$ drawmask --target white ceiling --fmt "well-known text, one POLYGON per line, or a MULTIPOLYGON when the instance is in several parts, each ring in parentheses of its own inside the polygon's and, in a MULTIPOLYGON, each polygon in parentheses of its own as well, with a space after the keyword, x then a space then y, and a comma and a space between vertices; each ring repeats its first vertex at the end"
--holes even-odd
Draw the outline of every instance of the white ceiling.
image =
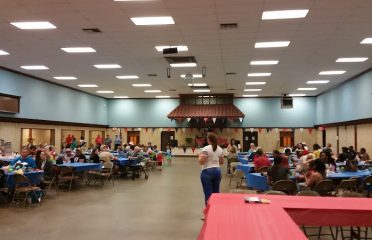
POLYGON ((98 95, 95 90, 114 90, 115 94, 99 94, 105 97, 124 95, 135 98, 153 97, 159 93, 144 93, 142 88, 132 88, 131 83, 151 83, 154 89, 162 89, 161 95, 169 95, 175 97, 182 93, 192 93, 185 80, 180 78, 181 73, 200 73, 202 65, 207 68, 206 78, 195 82, 207 82, 211 87, 212 93, 233 93, 238 97, 242 96, 246 81, 267 81, 259 96, 277 96, 283 93, 298 93, 297 88, 306 86, 307 80, 326 79, 332 80, 330 84, 319 86, 317 91, 306 93, 310 95, 316 95, 349 78, 371 67, 372 55, 372 45, 361 45, 360 41, 367 37, 372 37, 372 1, 368 0, 162 0, 142 2, 116 2, 108 0, 0 0, 0 48, 11 54, 7 56, 0 56, 0 65, 12 69, 75 88, 80 84, 94 83, 99 85, 98 89, 79 89, 98 95), (182 44, 189 46, 189 52, 177 54, 196 56, 198 68, 171 69, 171 79, 166 77, 166 70, 169 65, 160 53, 155 50, 155 45, 182 44), (311 9, 305 19, 261 21, 261 15, 264 10, 311 9), (171 15, 176 24, 164 26, 135 26, 129 17, 171 15), (15 21, 49 21, 58 27, 53 30, 41 30, 27 31, 16 28, 9 23, 15 21), (277 41, 287 40, 292 41, 288 48, 266 49, 254 49, 255 41, 277 41), (60 47, 89 46, 96 49, 97 53, 81 54, 70 54, 63 52, 60 47), (365 57, 370 59, 362 63, 335 63, 338 57, 365 57), (29 71, 21 69, 20 65, 40 64, 48 66, 51 70, 43 71, 29 71), (123 69, 102 70, 96 69, 92 65, 102 63, 119 63, 123 69), (279 60, 279 64, 271 66, 250 66, 250 60, 279 60), (319 71, 345 69, 346 74, 335 76, 318 76, 319 71), (263 78, 247 78, 247 72, 272 72, 272 76, 263 78), (238 23, 238 30, 219 30, 219 23, 238 23), (78 81, 55 81, 52 76, 67 76, 78 76, 78 81), (115 75, 139 75, 139 80, 118 80, 115 75), (104 33, 98 34, 87 34, 80 29, 98 27, 104 33), (236 76, 226 76, 225 72, 236 72, 236 76), (156 73, 159 77, 147 77, 148 73, 156 73))

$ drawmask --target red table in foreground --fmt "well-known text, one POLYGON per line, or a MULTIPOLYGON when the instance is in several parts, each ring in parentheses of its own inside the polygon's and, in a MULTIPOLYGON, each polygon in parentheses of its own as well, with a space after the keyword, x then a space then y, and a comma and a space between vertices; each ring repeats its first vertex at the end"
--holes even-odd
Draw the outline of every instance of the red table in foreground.
POLYGON ((206 218, 198 239, 215 240, 232 239, 236 240, 243 239, 249 239, 264 240, 268 239, 283 240, 294 239, 298 240, 307 239, 297 225, 322 226, 372 226, 372 199, 364 198, 307 197, 293 196, 261 195, 233 194, 213 194, 210 199, 208 205, 205 210, 206 218), (247 196, 259 196, 257 197, 271 200, 271 204, 245 203, 243 198, 247 196))

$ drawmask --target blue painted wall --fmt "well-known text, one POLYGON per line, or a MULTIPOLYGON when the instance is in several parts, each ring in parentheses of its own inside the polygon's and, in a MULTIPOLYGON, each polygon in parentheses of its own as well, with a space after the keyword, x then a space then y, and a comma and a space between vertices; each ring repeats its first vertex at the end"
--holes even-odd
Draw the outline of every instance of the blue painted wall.
POLYGON ((372 118, 372 72, 369 72, 357 78, 321 95, 317 99, 317 124, 322 124, 340 122, 361 119, 368 118, 372 118))
POLYGON ((11 117, 60 121, 81 123, 100 124, 107 125, 107 101, 106 99, 94 96, 77 91, 27 77, 0 69, 0 92, 12 95, 21 96, 20 107, 20 114, 12 114, 0 113, 0 116, 7 117, 11 117))
MULTIPOLYGON (((316 98, 294 98, 294 105, 293 109, 281 109, 281 102, 280 98, 258 98, 254 99, 243 98, 239 99, 235 99, 234 103, 246 116, 243 123, 235 122, 229 122, 228 126, 235 127, 310 127, 314 126, 316 119, 316 111, 315 113, 316 102, 316 98)), ((179 104, 179 99, 124 99, 122 100, 108 100, 108 125, 115 127, 127 126, 130 127, 179 127, 188 126, 186 121, 178 125, 175 121, 171 122, 166 116, 179 104)))
POLYGON ((293 98, 293 109, 281 109, 281 98, 239 98, 234 100, 234 104, 246 115, 242 124, 243 127, 286 127, 290 128, 303 127, 313 127, 316 120, 316 97, 308 97, 304 98, 293 98))

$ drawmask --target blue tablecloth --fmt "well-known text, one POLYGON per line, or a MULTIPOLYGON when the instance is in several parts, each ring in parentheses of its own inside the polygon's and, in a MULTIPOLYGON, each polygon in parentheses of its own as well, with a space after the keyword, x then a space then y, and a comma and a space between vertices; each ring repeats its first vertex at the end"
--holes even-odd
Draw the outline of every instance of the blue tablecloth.
POLYGON ((245 164, 239 163, 236 168, 242 170, 246 176, 250 173, 253 168, 254 170, 254 165, 253 163, 245 164))
MULTIPOLYGON (((30 172, 25 172, 24 175, 25 176, 28 178, 31 183, 36 185, 40 183, 42 179, 43 173, 43 171, 32 171, 30 172)), ((13 188, 15 187, 14 172, 10 173, 5 173, 5 178, 6 184, 8 187, 9 188, 13 188)))
POLYGON ((120 166, 130 166, 131 164, 131 160, 130 160, 127 158, 118 158, 117 160, 113 160, 113 162, 118 162, 120 166))
POLYGON ((240 163, 244 164, 248 164, 249 160, 248 161, 247 155, 238 155, 237 157, 240 163))
POLYGON ((246 182, 248 187, 259 190, 264 191, 266 191, 270 189, 269 184, 268 186, 267 178, 266 176, 262 176, 261 173, 250 173, 246 175, 246 182))
POLYGON ((75 172, 79 172, 91 170, 96 170, 102 168, 102 164, 98 163, 65 163, 63 164, 56 164, 59 166, 66 166, 73 167, 75 171, 75 172))
POLYGON ((327 174, 327 178, 332 179, 344 179, 353 177, 364 178, 372 174, 371 173, 369 170, 359 170, 355 172, 346 172, 348 171, 343 172, 331 173, 327 174))

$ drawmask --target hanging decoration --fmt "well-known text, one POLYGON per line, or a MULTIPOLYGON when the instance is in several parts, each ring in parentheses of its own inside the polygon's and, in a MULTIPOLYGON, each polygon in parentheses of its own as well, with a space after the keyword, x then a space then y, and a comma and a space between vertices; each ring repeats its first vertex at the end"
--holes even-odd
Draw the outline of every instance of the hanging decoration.
POLYGON ((194 153, 196 148, 194 147, 192 147, 192 152, 194 153))
POLYGON ((269 133, 271 129, 272 128, 266 128, 266 132, 269 133))
POLYGON ((309 134, 312 134, 312 130, 314 129, 310 128, 308 130, 309 134))
POLYGON ((208 118, 204 118, 204 122, 207 123, 208 122, 208 118))
POLYGON ((183 152, 186 153, 187 148, 184 146, 183 148, 183 152))
POLYGON ((220 128, 220 132, 222 133, 223 132, 223 128, 220 128))
POLYGON ((124 132, 128 132, 128 128, 123 129, 126 131, 124 132))
POLYGON ((242 122, 243 120, 242 116, 241 118, 240 116, 239 121, 242 122))
POLYGON ((304 128, 300 128, 300 129, 301 134, 304 130, 304 128))
POLYGON ((254 128, 250 128, 250 132, 253 133, 254 132, 254 128))
POLYGON ((152 131, 155 132, 156 128, 152 128, 152 131))
POLYGON ((182 128, 182 132, 185 133, 186 132, 186 128, 182 128))
POLYGON ((131 131, 134 131, 135 129, 136 128, 131 128, 131 131))
POLYGON ((148 128, 146 126, 145 130, 147 134, 148 131, 148 128))
POLYGON ((138 131, 141 131, 143 129, 139 128, 138 127, 138 131))
POLYGON ((274 130, 276 134, 278 132, 278 128, 276 128, 274 130))
POLYGON ((187 122, 190 122, 191 118, 187 118, 187 122))
POLYGON ((290 129, 293 131, 291 132, 295 132, 295 128, 290 129))
POLYGON ((212 117, 213 123, 216 123, 216 119, 218 118, 213 118, 212 117))
POLYGON ((163 130, 163 128, 159 128, 159 131, 162 132, 163 130))
POLYGON ((178 132, 178 128, 176 126, 175 131, 176 132, 178 132))
POLYGON ((323 131, 324 130, 322 126, 319 126, 318 130, 321 131, 323 131))
POLYGON ((262 131, 262 128, 258 128, 259 133, 263 132, 262 131))
POLYGON ((196 123, 199 123, 199 119, 197 117, 196 119, 196 123))
POLYGON ((117 131, 117 128, 112 128, 112 131, 117 131))

